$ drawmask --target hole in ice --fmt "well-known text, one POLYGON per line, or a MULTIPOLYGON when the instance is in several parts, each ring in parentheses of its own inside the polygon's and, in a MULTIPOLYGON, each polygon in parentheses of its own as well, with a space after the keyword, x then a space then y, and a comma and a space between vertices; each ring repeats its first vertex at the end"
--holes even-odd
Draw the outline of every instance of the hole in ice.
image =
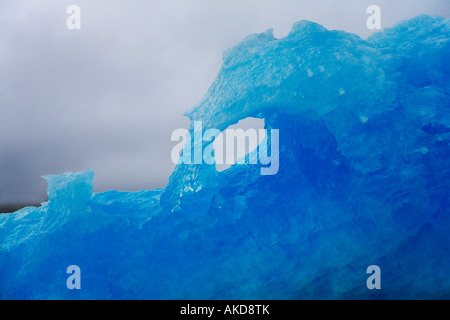
POLYGON ((254 118, 250 117, 240 121, 236 124, 230 126, 219 135, 214 141, 214 153, 216 161, 216 170, 219 172, 225 171, 237 162, 237 161, 253 151, 258 147, 260 141, 264 140, 265 134, 264 130, 265 124, 264 119, 254 118))

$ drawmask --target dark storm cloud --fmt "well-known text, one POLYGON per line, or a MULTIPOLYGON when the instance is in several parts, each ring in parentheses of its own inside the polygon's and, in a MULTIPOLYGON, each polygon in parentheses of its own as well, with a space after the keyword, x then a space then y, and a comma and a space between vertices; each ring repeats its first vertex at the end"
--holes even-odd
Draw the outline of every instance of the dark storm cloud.
MULTIPOLYGON (((343 29, 366 37, 372 32, 364 25, 367 18, 365 10, 373 1, 315 1, 237 0, 81 1, 19 1, 7 0, 0 3, 0 203, 44 200, 45 184, 40 175, 84 170, 92 168, 96 171, 96 192, 108 189, 129 190, 149 189, 164 186, 174 166, 170 159, 171 147, 170 135, 175 128, 188 127, 188 119, 182 115, 202 98, 220 68, 222 52, 252 33, 261 32, 273 27, 277 38, 286 35, 295 21, 306 19, 320 23, 331 29, 343 29), (67 30, 66 25, 66 7, 76 3, 81 9, 81 30, 67 30)), ((409 18, 421 13, 449 15, 448 1, 385 1, 375 1, 382 8, 383 26, 388 27, 400 20, 409 18)))

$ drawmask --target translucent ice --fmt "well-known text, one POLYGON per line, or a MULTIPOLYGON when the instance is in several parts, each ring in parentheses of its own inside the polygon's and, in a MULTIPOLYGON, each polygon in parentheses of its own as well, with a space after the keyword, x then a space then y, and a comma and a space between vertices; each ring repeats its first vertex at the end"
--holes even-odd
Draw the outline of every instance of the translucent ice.
POLYGON ((250 36, 224 54, 223 67, 202 101, 186 114, 192 121, 202 121, 204 128, 224 129, 248 117, 264 118, 266 128, 280 129, 279 173, 273 176, 260 176, 260 167, 237 165, 218 173, 214 165, 178 164, 165 189, 134 193, 108 192, 97 194, 92 193, 94 173, 90 171, 47 177, 49 201, 38 208, 25 208, 13 214, 0 215, 0 297, 16 299, 59 298, 69 299, 114 298, 183 299, 429 298, 450 298, 450 20, 432 16, 420 16, 378 33, 365 40, 342 31, 330 31, 315 23, 302 21, 294 25, 289 35, 281 39, 274 38, 271 31, 250 36), (366 268, 376 264, 382 269, 382 290, 368 291, 366 268), (68 290, 66 268, 77 264, 81 270, 82 290, 68 290))

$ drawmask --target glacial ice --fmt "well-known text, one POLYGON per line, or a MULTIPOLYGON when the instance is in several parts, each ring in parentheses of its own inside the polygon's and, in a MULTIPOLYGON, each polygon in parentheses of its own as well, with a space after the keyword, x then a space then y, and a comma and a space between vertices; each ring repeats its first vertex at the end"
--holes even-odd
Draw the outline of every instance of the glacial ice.
POLYGON ((224 53, 222 69, 204 98, 186 114, 193 121, 203 121, 204 128, 224 129, 247 117, 264 118, 266 128, 280 129, 279 173, 273 176, 260 176, 260 166, 235 166, 218 173, 214 165, 177 165, 165 189, 132 193, 111 191, 93 194, 94 171, 47 176, 49 201, 38 208, 25 208, 15 213, 0 215, 0 297, 4 299, 363 299, 450 298, 450 19, 422 15, 375 34, 366 40, 342 31, 330 31, 312 21, 297 22, 286 37, 276 40, 271 30, 250 36, 224 53), (368 290, 366 268, 377 264, 382 270, 382 290, 368 290), (66 268, 77 264, 81 270, 82 290, 68 290, 66 268))

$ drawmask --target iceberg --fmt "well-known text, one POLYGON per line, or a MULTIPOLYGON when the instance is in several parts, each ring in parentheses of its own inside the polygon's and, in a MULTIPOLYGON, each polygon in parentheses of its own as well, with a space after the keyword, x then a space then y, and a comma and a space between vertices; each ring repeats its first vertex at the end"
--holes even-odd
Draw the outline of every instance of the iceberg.
POLYGON ((419 299, 450 299, 450 19, 423 15, 374 34, 366 40, 344 31, 332 31, 310 21, 298 21, 286 37, 277 40, 271 30, 250 36, 224 53, 222 68, 204 98, 185 115, 191 119, 190 134, 194 132, 193 122, 202 121, 204 130, 216 128, 222 131, 248 117, 265 119, 265 129, 279 129, 279 172, 268 177, 260 174, 261 165, 234 165, 220 173, 213 164, 178 164, 164 189, 150 191, 93 193, 94 171, 47 176, 49 201, 37 208, 28 207, 11 214, 0 215, 0 298, 5 299, 419 299), (366 267, 377 264, 381 270, 381 290, 368 290, 366 267), (75 264, 81 268, 81 290, 68 290, 66 268, 75 264))

